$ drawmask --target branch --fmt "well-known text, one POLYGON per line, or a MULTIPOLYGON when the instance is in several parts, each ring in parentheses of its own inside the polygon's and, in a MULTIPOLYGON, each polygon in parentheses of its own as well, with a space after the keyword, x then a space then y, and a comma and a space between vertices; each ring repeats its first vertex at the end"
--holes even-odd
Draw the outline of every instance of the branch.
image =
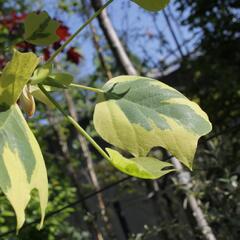
MULTIPOLYGON (((120 66, 124 72, 130 75, 136 75, 137 73, 136 69, 135 68, 127 55, 125 50, 113 26, 107 14, 106 10, 103 10, 101 14, 97 16, 99 24, 106 38, 115 58, 120 66)), ((92 6, 93 7, 95 11, 97 11, 102 8, 102 1, 100 0, 91 0, 92 6)))

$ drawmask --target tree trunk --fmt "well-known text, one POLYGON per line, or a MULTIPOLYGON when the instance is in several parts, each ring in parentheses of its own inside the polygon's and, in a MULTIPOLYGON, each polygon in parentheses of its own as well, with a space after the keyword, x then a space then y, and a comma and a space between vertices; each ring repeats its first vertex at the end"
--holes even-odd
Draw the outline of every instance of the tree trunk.
MULTIPOLYGON (((47 114, 48 120, 50 124, 53 128, 56 133, 60 148, 62 153, 62 157, 64 161, 64 166, 66 166, 66 168, 64 168, 64 174, 68 174, 67 175, 71 180, 77 191, 78 199, 82 199, 84 196, 81 190, 81 185, 79 179, 79 174, 72 166, 72 164, 69 149, 66 140, 62 134, 59 127, 59 123, 56 118, 55 119, 49 110, 47 110, 47 114)), ((90 233, 94 235, 94 239, 98 240, 102 240, 104 239, 102 234, 98 229, 94 222, 89 222, 87 223, 90 233)), ((83 200, 81 203, 82 207, 86 212, 90 212, 88 207, 86 203, 83 200)), ((63 163, 58 163, 59 167, 63 167, 63 163)), ((56 160, 58 160, 57 157, 56 160)))
MULTIPOLYGON (((88 173, 89 173, 91 181, 93 185, 95 190, 98 191, 101 189, 96 173, 94 167, 94 165, 91 153, 89 149, 88 143, 84 137, 80 134, 77 131, 77 137, 78 139, 83 152, 84 159, 86 160, 88 173)), ((104 197, 102 193, 98 193, 97 196, 98 204, 101 211, 102 220, 105 225, 107 232, 107 234, 111 237, 113 237, 113 233, 111 224, 108 215, 106 205, 104 199, 104 197)), ((72 98, 66 90, 65 92, 65 97, 67 101, 67 105, 71 116, 78 122, 78 118, 75 106, 73 101, 72 98)))
POLYGON ((104 58, 101 46, 100 45, 98 40, 98 36, 96 30, 92 24, 90 24, 90 26, 92 33, 93 43, 97 52, 98 57, 105 74, 107 78, 107 79, 111 79, 113 77, 112 74, 107 65, 104 58))
POLYGON ((193 215, 196 220, 198 227, 204 236, 206 240, 216 240, 216 238, 204 215, 204 214, 197 200, 191 190, 192 190, 192 184, 191 177, 190 173, 184 170, 180 162, 174 157, 171 157, 172 161, 175 167, 179 170, 178 179, 179 182, 181 186, 187 197, 189 205, 192 211, 193 215))
MULTIPOLYGON (((132 75, 136 75, 137 73, 136 69, 135 68, 127 55, 125 50, 121 42, 118 37, 117 33, 113 27, 111 22, 107 14, 106 10, 103 10, 101 14, 98 17, 98 21, 101 28, 115 57, 122 70, 127 74, 132 75)), ((92 5, 95 11, 102 7, 102 1, 98 0, 91 0, 92 5)))
MULTIPOLYGON (((97 52, 97 55, 99 59, 102 69, 104 72, 107 78, 110 79, 112 78, 112 74, 110 70, 105 61, 103 51, 99 42, 99 38, 96 29, 92 23, 89 24, 92 34, 92 40, 95 48, 97 52)), ((86 20, 90 18, 91 17, 90 10, 90 9, 86 4, 85 0, 81 0, 82 7, 86 16, 86 20)))

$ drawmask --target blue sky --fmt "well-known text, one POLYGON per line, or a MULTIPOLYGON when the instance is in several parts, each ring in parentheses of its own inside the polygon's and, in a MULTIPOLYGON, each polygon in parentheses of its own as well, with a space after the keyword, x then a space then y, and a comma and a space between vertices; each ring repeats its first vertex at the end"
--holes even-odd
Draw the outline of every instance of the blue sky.
MULTIPOLYGON (((129 49, 141 59, 146 58, 149 54, 149 65, 154 67, 158 66, 159 60, 169 63, 179 57, 178 51, 174 51, 173 55, 167 58, 165 57, 170 54, 160 44, 159 39, 153 39, 149 40, 147 36, 152 34, 156 34, 156 27, 162 33, 169 43, 169 49, 176 49, 176 45, 170 32, 162 12, 156 14, 154 13, 147 12, 134 3, 128 0, 114 0, 110 7, 108 8, 108 12, 111 19, 120 36, 124 36, 124 39, 129 49), (136 34, 141 35, 136 42, 136 34)), ((60 1, 52 0, 45 0, 43 1, 35 1, 34 8, 45 10, 52 16, 62 20, 70 29, 72 33, 83 23, 81 15, 77 12, 65 13, 57 7, 60 1)), ((84 57, 84 61, 77 70, 79 75, 83 76, 93 72, 94 68, 93 60, 95 51, 92 45, 91 38, 86 36, 87 29, 80 34, 71 45, 78 46, 82 52, 84 57)), ((187 27, 178 27, 175 22, 171 21, 173 27, 179 41, 181 44, 184 40, 192 38, 193 33, 189 31, 187 27)), ((177 18, 177 13, 173 4, 171 2, 167 10, 167 11, 171 10, 173 16, 177 18)), ((193 39, 188 45, 188 49, 192 50, 197 39, 193 39)), ((97 20, 94 20, 94 24, 97 25, 97 20)), ((185 48, 182 49, 186 53, 185 48)))

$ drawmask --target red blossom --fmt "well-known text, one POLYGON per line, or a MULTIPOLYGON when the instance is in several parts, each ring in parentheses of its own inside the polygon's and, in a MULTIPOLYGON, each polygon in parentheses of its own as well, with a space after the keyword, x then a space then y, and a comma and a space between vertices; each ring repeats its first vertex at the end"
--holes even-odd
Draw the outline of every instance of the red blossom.
POLYGON ((17 43, 16 46, 18 49, 24 52, 31 51, 35 52, 35 46, 33 44, 23 41, 24 42, 17 43))
POLYGON ((12 13, 13 20, 17 23, 22 23, 25 19, 27 16, 27 14, 26 13, 18 14, 14 13, 13 15, 12 13))
POLYGON ((44 48, 46 49, 43 49, 43 56, 45 61, 47 61, 50 57, 50 50, 48 48, 44 48))
POLYGON ((68 60, 76 64, 79 64, 80 60, 82 57, 80 53, 76 51, 77 50, 73 47, 72 46, 69 50, 68 48, 67 55, 67 60, 68 60))
POLYGON ((0 57, 0 69, 3 69, 6 64, 6 63, 5 59, 1 56, 0 57))
POLYGON ((58 42, 53 43, 53 49, 56 50, 61 47, 61 45, 60 41, 56 41, 58 42))
POLYGON ((60 25, 57 30, 56 33, 59 37, 60 39, 64 41, 65 40, 70 36, 69 29, 69 28, 63 25, 60 25))
POLYGON ((27 15, 26 13, 18 14, 17 14, 14 12, 9 15, 5 16, 1 21, 3 25, 4 26, 10 30, 10 31, 14 29, 18 24, 23 23, 23 22, 25 19, 27 15))

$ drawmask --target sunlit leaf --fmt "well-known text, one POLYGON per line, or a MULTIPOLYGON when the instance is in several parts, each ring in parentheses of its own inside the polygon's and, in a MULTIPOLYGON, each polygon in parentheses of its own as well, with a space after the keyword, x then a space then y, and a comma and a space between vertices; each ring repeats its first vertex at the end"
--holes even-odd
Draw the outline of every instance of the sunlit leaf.
POLYGON ((131 0, 136 3, 143 8, 150 11, 158 11, 162 9, 168 4, 170 0, 131 0))
POLYGON ((112 79, 103 86, 104 94, 99 94, 99 100, 95 108, 94 115, 94 125, 100 136, 108 142, 122 149, 130 152, 136 157, 145 157, 153 147, 160 146, 166 149, 188 167, 191 168, 199 137, 204 135, 211 131, 211 125, 205 112, 195 103, 189 100, 179 92, 165 84, 155 80, 147 78, 135 76, 122 76, 112 79))
POLYGON ((49 75, 50 74, 51 74, 52 69, 52 65, 45 65, 40 67, 35 70, 31 79, 31 84, 38 84, 44 81, 49 75))
POLYGON ((168 173, 175 171, 172 164, 165 162, 159 160, 151 157, 143 157, 131 158, 129 159, 124 157, 118 152, 114 150, 107 148, 106 150, 109 154, 112 165, 114 166, 121 171, 129 175, 140 178, 147 179, 155 179, 159 178, 168 173), (163 169, 168 168, 167 171, 163 169))
POLYGON ((29 80, 34 70, 38 64, 39 60, 35 54, 31 53, 21 53, 16 50, 14 50, 13 58, 12 59, 6 66, 3 70, 3 72, 0 78, 0 111, 6 110, 17 101, 20 96, 25 85, 29 80))
POLYGON ((61 88, 67 88, 73 81, 73 76, 71 74, 67 73, 63 72, 65 73, 54 73, 50 74, 48 78, 45 79, 42 83, 42 84, 54 87, 61 88))
POLYGON ((46 208, 48 195, 48 185, 46 169, 41 151, 36 139, 27 124, 20 110, 16 104, 7 111, 0 113, 0 187, 10 202, 16 214, 17 220, 17 229, 21 228, 25 220, 25 209, 30 199, 30 194, 33 189, 37 189, 39 194, 40 206, 42 216, 40 226, 42 226, 46 208))
POLYGON ((59 22, 54 20, 49 16, 47 12, 42 12, 40 13, 31 13, 29 14, 24 22, 24 26, 25 30, 24 39, 28 42, 37 45, 48 45, 53 43, 58 40, 59 40, 59 36, 56 33, 57 30, 60 24, 59 22))

